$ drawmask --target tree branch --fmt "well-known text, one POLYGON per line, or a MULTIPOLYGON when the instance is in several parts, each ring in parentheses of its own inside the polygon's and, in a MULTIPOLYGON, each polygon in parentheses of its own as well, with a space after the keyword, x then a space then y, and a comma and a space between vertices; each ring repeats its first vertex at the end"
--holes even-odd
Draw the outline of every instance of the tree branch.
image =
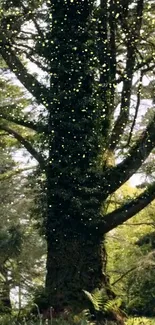
MULTIPOLYGON (((133 271, 134 271, 139 268, 142 268, 142 266, 144 267, 146 265, 147 259, 146 259, 150 254, 149 254, 141 260, 139 261, 137 265, 132 267, 132 268, 128 270, 119 277, 118 279, 111 283, 112 286, 116 284, 120 281, 130 273, 133 271)), ((155 251, 154 250, 151 252, 151 255, 155 256, 154 255, 155 251)))
POLYGON ((141 96, 142 81, 143 77, 143 73, 141 70, 141 74, 139 83, 137 93, 137 101, 136 105, 134 118, 132 124, 130 131, 129 137, 127 142, 126 146, 127 148, 130 144, 133 132, 133 130, 135 126, 137 117, 140 104, 141 96))
POLYGON ((48 89, 37 80, 34 76, 29 73, 22 63, 13 50, 12 51, 11 45, 7 39, 4 35, 4 34, 0 33, 1 44, 0 48, 0 52, 4 60, 7 64, 11 71, 16 75, 19 80, 24 86, 36 99, 39 103, 44 105, 45 107, 45 103, 49 103, 51 100, 50 95, 48 89))
MULTIPOLYGON (((48 134, 48 128, 41 123, 40 122, 38 123, 33 122, 35 121, 29 121, 24 119, 26 118, 21 119, 17 117, 11 116, 4 113, 0 113, 0 116, 1 118, 13 123, 17 124, 21 126, 23 126, 27 128, 29 128, 35 131, 35 132, 48 134)), ((3 107, 0 107, 0 111, 2 108, 3 107)), ((14 105, 13 106, 14 108, 14 105)))
POLYGON ((46 66, 41 63, 41 57, 39 62, 39 56, 38 59, 34 57, 36 53, 35 53, 34 49, 26 44, 22 43, 24 44, 19 43, 15 43, 14 45, 14 49, 15 49, 20 53, 21 51, 21 54, 25 54, 26 58, 31 62, 37 65, 38 67, 39 68, 44 71, 48 73, 50 72, 50 68, 49 70, 48 67, 44 67, 46 66))
MULTIPOLYGON (((121 111, 119 116, 115 123, 112 133, 110 141, 110 151, 114 151, 116 149, 118 142, 119 144, 120 139, 123 134, 128 121, 130 104, 132 89, 132 81, 134 73, 135 68, 136 56, 136 52, 137 42, 139 41, 142 22, 143 10, 143 0, 138 0, 137 2, 136 15, 135 20, 136 18, 136 23, 132 27, 128 29, 126 26, 127 21, 126 20, 124 21, 125 25, 126 35, 127 41, 126 39, 127 47, 126 65, 125 72, 125 78, 123 83, 123 87, 121 101, 121 111)), ((128 0, 126 3, 125 11, 125 13, 128 7, 128 0)))
MULTIPOLYGON (((45 38, 44 39, 44 35, 40 28, 38 23, 37 22, 35 18, 35 15, 34 12, 32 16, 31 14, 31 19, 34 24, 40 38, 41 38, 42 42, 43 42, 45 38)), ((23 3, 21 5, 23 9, 24 14, 27 14, 27 7, 24 6, 23 3)))
POLYGON ((115 123, 112 133, 110 141, 110 151, 114 151, 123 133, 128 121, 130 104, 132 85, 132 81, 134 72, 135 60, 135 49, 129 42, 127 49, 127 57, 125 73, 126 77, 124 81, 123 86, 121 101, 121 105, 120 114, 115 123))
POLYGON ((13 135, 13 137, 17 139, 26 149, 38 162, 39 163, 42 170, 46 170, 46 163, 44 159, 41 154, 36 151, 36 150, 27 140, 14 130, 10 128, 5 125, 0 125, 0 129, 1 129, 12 135, 13 135))
POLYGON ((135 266, 128 270, 119 277, 118 279, 111 283, 111 286, 115 285, 130 273, 135 270, 139 268, 139 265, 135 266))
POLYGON ((111 111, 114 111, 114 106, 115 108, 114 102, 115 88, 116 70, 116 18, 115 20, 116 12, 116 4, 114 0, 110 0, 110 9, 109 20, 110 38, 110 50, 109 48, 110 56, 110 81, 111 99, 110 103, 111 107, 111 111))
POLYGON ((103 175, 103 194, 101 194, 102 198, 104 199, 114 192, 122 185, 134 174, 135 174, 149 155, 155 146, 155 114, 152 120, 148 125, 146 129, 133 147, 129 150, 127 158, 126 158, 120 163, 114 167, 107 169, 105 173, 103 175))
MULTIPOLYGON (((152 63, 153 64, 154 62, 153 57, 151 57, 146 60, 142 60, 142 62, 137 63, 137 64, 134 69, 134 73, 141 69, 142 69, 143 74, 146 73, 154 68, 154 65, 150 66, 152 65, 148 65, 152 63), (148 66, 145 68, 143 67, 148 66)), ((122 82, 123 80, 124 82, 125 76, 124 78, 124 73, 121 73, 121 76, 116 80, 116 84, 118 84, 122 82)), ((119 73, 118 70, 117 73, 119 73)))
POLYGON ((149 186, 146 190, 135 199, 130 202, 125 204, 121 207, 110 213, 105 216, 104 217, 102 222, 96 223, 93 227, 95 226, 98 231, 99 234, 104 234, 115 228, 131 218, 143 209, 155 199, 155 182, 149 186))
POLYGON ((25 171, 31 170, 35 167, 31 166, 33 167, 20 168, 10 171, 2 173, 1 175, 0 173, 0 181, 1 181, 12 178, 13 177, 16 175, 21 173, 25 171))

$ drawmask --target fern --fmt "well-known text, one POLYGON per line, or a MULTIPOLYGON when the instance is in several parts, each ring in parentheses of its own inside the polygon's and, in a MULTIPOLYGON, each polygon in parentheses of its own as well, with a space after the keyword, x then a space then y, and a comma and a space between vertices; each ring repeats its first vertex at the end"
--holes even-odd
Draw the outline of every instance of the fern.
POLYGON ((112 300, 109 300, 105 303, 104 308, 104 310, 108 312, 109 311, 116 311, 116 312, 120 311, 120 307, 122 303, 121 299, 120 298, 116 298, 112 300))
POLYGON ((99 313, 97 317, 101 317, 101 313, 103 318, 105 315, 107 315, 113 318, 120 324, 124 324, 124 320, 127 319, 127 315, 120 309, 122 302, 120 298, 117 298, 109 300, 104 290, 98 290, 100 289, 96 290, 92 293, 85 291, 84 292, 87 297, 92 304, 95 312, 99 313))
POLYGON ((95 310, 98 311, 102 311, 106 302, 107 302, 107 295, 103 289, 102 290, 96 289, 95 291, 91 293, 85 290, 83 290, 83 291, 89 300, 92 304, 95 310))
POLYGON ((107 312, 111 311, 115 311, 119 310, 119 306, 120 307, 122 302, 120 298, 116 298, 112 300, 109 300, 107 296, 107 295, 103 289, 102 290, 96 289, 95 291, 91 293, 87 291, 83 290, 83 291, 89 300, 92 304, 95 310, 96 311, 107 312))

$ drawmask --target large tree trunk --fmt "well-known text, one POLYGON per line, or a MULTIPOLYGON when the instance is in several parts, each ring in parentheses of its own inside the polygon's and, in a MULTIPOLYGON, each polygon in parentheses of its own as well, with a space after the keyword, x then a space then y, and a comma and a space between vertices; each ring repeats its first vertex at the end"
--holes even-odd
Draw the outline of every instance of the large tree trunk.
MULTIPOLYGON (((98 234, 98 229, 93 227, 93 223, 101 218, 100 211, 102 203, 97 198, 97 180, 85 177, 82 170, 68 165, 68 168, 59 163, 60 167, 58 169, 53 166, 49 168, 47 192, 48 190, 47 201, 47 209, 48 213, 46 223, 47 245, 48 245, 47 260, 46 290, 49 300, 49 305, 58 311, 62 311, 66 307, 72 308, 78 310, 84 309, 89 304, 82 290, 86 290, 91 292, 96 288, 104 288, 109 298, 114 298, 114 294, 111 292, 108 280, 106 276, 106 252, 104 246, 104 236, 98 234), (83 187, 78 192, 77 188, 81 181, 82 176, 83 187), (74 183, 71 176, 74 175, 74 183), (61 172, 61 177, 58 177, 61 172)), ((65 154, 64 159, 68 159, 65 154)), ((57 165, 56 158, 55 159, 55 165, 57 165)))
POLYGON ((104 102, 101 106, 94 85, 93 67, 95 64, 92 43, 93 34, 89 30, 90 17, 92 13, 94 1, 61 1, 54 0, 50 6, 52 17, 52 30, 48 34, 50 49, 47 53, 47 57, 50 61, 51 67, 51 107, 49 104, 49 119, 48 124, 51 135, 49 142, 49 164, 47 170, 47 208, 46 231, 48 249, 47 258, 47 267, 46 288, 51 306, 58 310, 63 310, 65 306, 84 308, 86 300, 82 290, 86 290, 90 292, 96 288, 108 287, 108 282, 105 275, 106 256, 103 244, 103 235, 99 236, 93 224, 101 219, 101 208, 102 204, 100 183, 99 160, 104 150, 104 143, 109 127, 106 119, 101 118, 104 110, 104 102))
POLYGON ((62 233, 57 235, 57 241, 54 241, 55 238, 49 238, 48 243, 47 273, 46 284, 50 299, 50 305, 55 308, 61 310, 69 306, 78 309, 83 309, 86 305, 85 297, 82 290, 86 290, 90 292, 97 288, 107 287, 106 279, 104 271, 105 271, 105 252, 101 240, 97 238, 92 238, 89 235, 73 233, 70 232, 69 236, 65 239, 65 228, 64 226, 62 233))

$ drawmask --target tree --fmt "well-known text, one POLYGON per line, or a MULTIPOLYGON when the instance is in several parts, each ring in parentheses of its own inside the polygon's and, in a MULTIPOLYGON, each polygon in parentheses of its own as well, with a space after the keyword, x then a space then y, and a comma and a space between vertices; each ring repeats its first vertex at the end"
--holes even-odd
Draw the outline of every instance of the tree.
MULTIPOLYGON (((1 219, 0 234, 0 266, 0 305, 5 306, 8 310, 11 309, 10 292, 10 284, 8 268, 7 267, 8 259, 14 259, 18 255, 21 248, 21 232, 19 227, 15 227, 16 222, 15 218, 13 222, 9 222, 10 220, 11 211, 7 214, 6 208, 7 208, 9 202, 11 207, 11 202, 12 196, 10 192, 10 182, 6 182, 1 179, 1 200, 2 206, 0 210, 1 214, 0 221, 1 219)), ((1 153, 1 163, 0 167, 2 176, 4 176, 9 168, 13 168, 14 164, 9 155, 4 153, 2 148, 1 153)))
MULTIPOLYGON (((21 296, 23 291, 25 292, 24 296, 31 293, 35 285, 43 282, 43 276, 45 257, 45 245, 44 241, 40 236, 36 227, 34 220, 35 215, 34 210, 35 204, 34 200, 35 182, 36 177, 33 172, 33 168, 21 167, 12 157, 16 154, 21 155, 18 143, 15 139, 9 137, 6 132, 0 131, 0 199, 1 203, 0 212, 0 307, 4 312, 11 311, 12 307, 11 298, 12 290, 16 292, 16 297, 18 288, 19 286, 19 306, 21 307, 21 296), (42 267, 40 267, 40 263, 42 263, 42 267), (30 180, 30 174, 31 176, 31 183, 30 180)), ((0 81, 1 86, 0 101, 0 114, 9 114, 10 106, 17 114, 22 106, 23 110, 31 102, 24 97, 24 95, 19 86, 14 85, 13 82, 9 82, 3 77, 0 81), (7 104, 6 110, 2 108, 7 104)), ((31 137, 32 132, 26 133, 23 128, 20 129, 25 136, 31 137)))
POLYGON ((16 297, 18 288, 19 288, 19 308, 21 308, 21 297, 24 291, 25 300, 28 294, 30 295, 36 286, 43 283, 45 258, 45 244, 38 232, 35 226, 34 220, 31 216, 31 211, 34 201, 32 188, 29 187, 28 182, 23 173, 23 169, 18 169, 12 158, 10 153, 5 151, 6 148, 1 140, 2 149, 0 151, 1 162, 0 163, 1 174, 0 197, 1 201, 0 216, 0 308, 4 311, 11 311, 12 305, 10 295, 11 297, 12 290, 16 292, 16 297))
MULTIPOLYGON (((59 310, 65 307, 83 304, 82 289, 90 292, 95 288, 105 286, 110 294, 106 277, 104 272, 106 261, 103 242, 105 234, 133 216, 149 204, 155 197, 155 182, 151 183, 139 196, 103 216, 101 209, 107 198, 129 179, 141 166, 148 157, 155 145, 155 115, 145 127, 138 137, 124 143, 122 139, 131 116, 130 104, 133 91, 133 79, 137 75, 137 83, 141 85, 143 76, 149 74, 154 67, 154 37, 154 3, 142 0, 132 1, 101 1, 97 7, 94 0, 74 1, 54 1, 29 1, 23 5, 21 1, 8 5, 8 1, 4 1, 1 38, 2 45, 0 51, 3 59, 10 70, 14 72, 17 78, 33 97, 34 103, 39 106, 37 115, 35 108, 33 116, 12 114, 2 115, 1 129, 17 139, 37 161, 46 178, 46 216, 44 213, 44 224, 46 229, 47 249, 47 265, 46 288, 50 305, 59 310), (42 82, 40 76, 29 72, 23 59, 23 55, 29 60, 37 65, 44 72, 42 82), (125 146, 126 155, 122 161, 114 165, 109 165, 106 158, 110 155, 116 159, 121 146, 125 146), (21 135, 19 125, 33 130, 37 135, 34 142, 21 135), (30 31, 25 26, 30 21, 34 29, 30 31), (120 103, 119 116, 114 115, 120 103), (122 89, 121 94, 118 87, 122 83, 122 89), (7 5, 11 12, 5 12, 7 5), (14 129, 18 126, 20 131, 14 129)), ((140 104, 140 85, 137 91, 137 102, 131 131, 133 131, 136 121, 136 117, 140 104)))

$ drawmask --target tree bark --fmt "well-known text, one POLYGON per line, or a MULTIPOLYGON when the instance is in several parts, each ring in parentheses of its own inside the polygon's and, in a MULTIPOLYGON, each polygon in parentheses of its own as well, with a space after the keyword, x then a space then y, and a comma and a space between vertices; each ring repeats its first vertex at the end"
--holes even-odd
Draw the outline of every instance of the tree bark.
MULTIPOLYGON (((47 275, 46 280, 46 286, 50 301, 50 305, 56 310, 61 311, 65 308, 70 307, 76 310, 81 310, 85 308, 88 303, 82 290, 86 290, 90 292, 97 288, 107 287, 107 280, 104 272, 106 263, 104 246, 102 241, 97 238, 92 239, 91 237, 84 234, 78 234, 75 232, 69 234, 65 239, 63 233, 57 236, 57 241, 54 242, 54 238, 49 238, 48 243, 47 275)), ((65 227, 64 232, 65 234, 65 227)))

